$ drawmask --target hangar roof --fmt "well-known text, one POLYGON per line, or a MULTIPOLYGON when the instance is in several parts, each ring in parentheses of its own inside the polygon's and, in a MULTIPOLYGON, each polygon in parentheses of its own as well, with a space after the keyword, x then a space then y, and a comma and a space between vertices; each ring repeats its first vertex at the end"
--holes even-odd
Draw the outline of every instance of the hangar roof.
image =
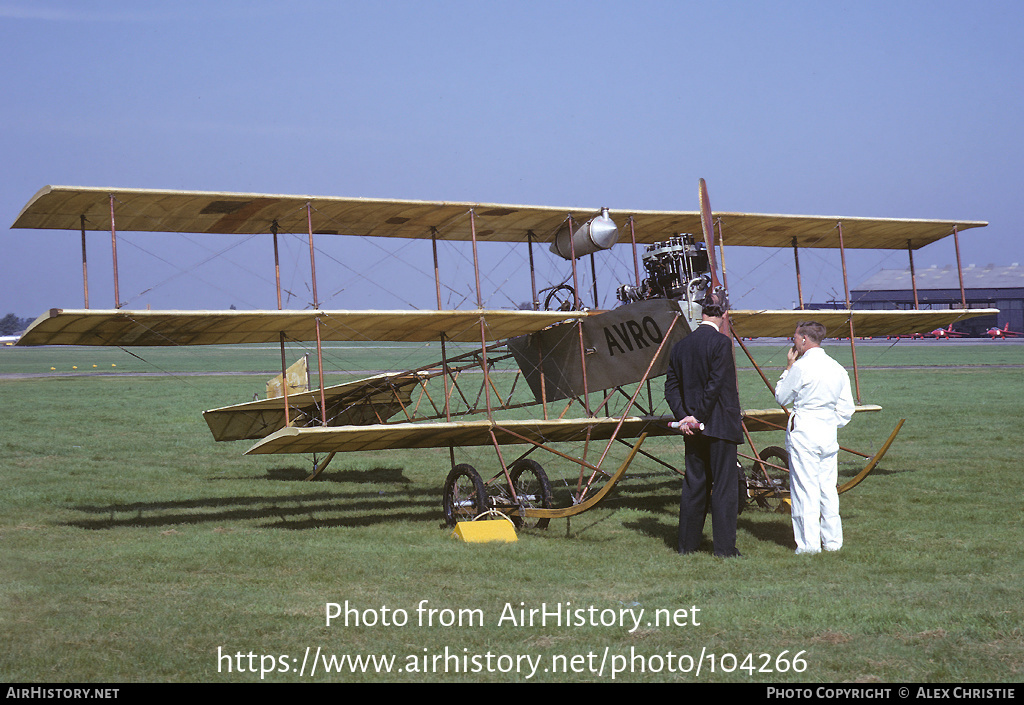
MULTIPOLYGON (((1007 289, 1024 288, 1024 269, 1018 262, 1008 266, 998 266, 991 264, 983 266, 970 265, 963 268, 963 283, 965 288, 974 289, 1007 289)), ((883 269, 857 286, 853 287, 853 291, 873 291, 908 290, 912 288, 910 269, 883 269)), ((958 289, 960 285, 956 267, 951 265, 940 268, 936 266, 915 269, 916 286, 918 290, 931 289, 958 289)))

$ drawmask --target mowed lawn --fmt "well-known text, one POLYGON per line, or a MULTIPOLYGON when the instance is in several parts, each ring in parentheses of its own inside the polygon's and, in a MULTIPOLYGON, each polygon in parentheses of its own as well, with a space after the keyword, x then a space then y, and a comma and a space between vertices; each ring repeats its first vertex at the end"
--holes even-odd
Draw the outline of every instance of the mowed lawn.
MULTIPOLYGON (((200 412, 254 397, 280 360, 275 349, 225 348, 147 351, 141 354, 99 349, 0 350, 1 384, 0 464, 4 481, 0 501, 0 674, 7 682, 640 682, 1019 682, 1024 674, 1022 579, 1024 572, 1024 501, 1020 489, 1024 396, 1024 345, 1013 343, 874 342, 858 348, 860 398, 884 411, 858 416, 840 436, 844 446, 873 452, 901 418, 906 424, 881 464, 861 485, 840 497, 847 545, 836 555, 795 556, 788 516, 753 508, 740 516, 738 542, 744 558, 721 561, 708 552, 683 558, 674 552, 680 480, 671 470, 642 457, 611 495, 595 509, 542 531, 525 531, 511 544, 464 544, 442 526, 441 489, 450 464, 448 449, 339 455, 316 482, 305 482, 314 460, 306 456, 243 456, 247 443, 215 444, 200 412)), ((350 369, 378 369, 386 359, 411 368, 429 359, 428 352, 401 350, 334 350, 350 369)), ((763 383, 738 349, 743 403, 753 409, 773 406, 763 383)), ((785 344, 750 346, 773 383, 785 356, 785 344)), ((458 449, 455 458, 493 474, 494 451, 458 449)), ((681 442, 652 438, 643 448, 681 465, 681 442)), ((543 459, 560 488, 576 481, 576 472, 543 459)), ((780 433, 756 434, 757 446, 784 445, 780 433)), ((865 461, 846 455, 842 475, 850 478, 865 461)), ((829 345, 830 352, 849 365, 849 346, 829 345)))

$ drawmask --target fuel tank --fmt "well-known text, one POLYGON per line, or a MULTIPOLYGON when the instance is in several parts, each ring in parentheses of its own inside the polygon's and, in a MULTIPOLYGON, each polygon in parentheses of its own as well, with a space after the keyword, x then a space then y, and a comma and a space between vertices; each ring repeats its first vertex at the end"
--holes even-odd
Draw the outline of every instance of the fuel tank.
POLYGON ((610 217, 608 208, 604 208, 599 216, 594 217, 576 228, 570 237, 568 225, 563 226, 556 235, 550 249, 554 253, 567 260, 572 260, 574 254, 577 259, 583 256, 602 250, 610 249, 618 240, 618 227, 610 217))

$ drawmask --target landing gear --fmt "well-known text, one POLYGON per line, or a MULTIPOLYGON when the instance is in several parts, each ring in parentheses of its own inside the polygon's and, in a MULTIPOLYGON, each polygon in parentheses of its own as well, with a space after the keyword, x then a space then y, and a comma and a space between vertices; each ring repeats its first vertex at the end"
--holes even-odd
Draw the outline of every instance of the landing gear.
MULTIPOLYGON (((539 463, 528 458, 524 458, 514 462, 509 469, 509 475, 520 508, 539 508, 550 509, 552 505, 552 492, 549 479, 539 463)), ((546 518, 537 518, 517 515, 513 510, 512 519, 518 528, 547 528, 550 520, 546 518)))
POLYGON ((751 472, 748 486, 750 495, 760 506, 777 512, 782 505, 784 496, 789 496, 789 461, 787 451, 781 447, 770 446, 763 449, 759 454, 759 460, 765 462, 755 462, 751 472))
POLYGON ((508 467, 511 486, 505 481, 504 473, 500 473, 489 485, 485 484, 477 471, 468 464, 456 465, 449 474, 444 485, 443 503, 446 525, 453 526, 459 521, 469 521, 492 509, 507 515, 518 528, 547 528, 550 519, 524 516, 520 514, 521 510, 538 508, 549 509, 553 507, 552 490, 548 477, 540 464, 528 458, 520 458, 508 467), (489 497, 487 493, 489 488, 493 494, 489 497))
POLYGON ((517 528, 524 529, 536 528, 541 529, 548 527, 550 519, 524 516, 519 513, 524 509, 538 508, 551 509, 553 504, 552 492, 549 480, 541 465, 532 459, 522 458, 509 465, 508 472, 515 497, 504 479, 504 473, 499 473, 489 486, 492 493, 490 500, 492 507, 509 516, 517 528))
POLYGON ((489 509, 486 489, 482 479, 477 471, 471 466, 467 464, 458 464, 451 470, 445 482, 443 493, 443 506, 446 525, 453 526, 460 520, 470 521, 489 509))

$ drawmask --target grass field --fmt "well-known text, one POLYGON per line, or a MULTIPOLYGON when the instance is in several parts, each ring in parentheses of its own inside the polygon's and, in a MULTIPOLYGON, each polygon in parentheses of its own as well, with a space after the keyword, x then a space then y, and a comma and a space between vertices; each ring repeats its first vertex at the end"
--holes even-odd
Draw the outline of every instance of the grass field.
MULTIPOLYGON (((0 349, 1 382, 3 491, 0 503, 0 680, 11 682, 393 682, 595 681, 730 682, 1019 682, 1024 674, 1022 585, 1024 532, 1020 485, 1024 344, 883 343, 858 347, 862 401, 883 405, 883 412, 856 418, 840 437, 847 447, 875 448, 901 417, 907 422, 879 469, 840 500, 847 545, 838 554, 795 556, 789 517, 754 509, 739 517, 738 545, 744 558, 724 561, 706 553, 682 558, 674 550, 680 483, 677 475, 643 460, 600 507, 543 531, 521 532, 516 544, 459 543, 441 525, 441 487, 449 465, 448 450, 339 455, 319 482, 305 483, 309 457, 242 456, 247 444, 214 444, 199 412, 252 397, 279 359, 275 350, 223 348, 129 352, 99 349, 0 349), (342 614, 327 624, 333 603, 342 614)), ((384 354, 416 365, 426 354, 416 350, 336 350, 328 354, 351 369, 377 369, 384 354)), ((763 384, 741 358, 742 394, 748 407, 770 408, 763 384)), ((783 365, 785 345, 751 347, 761 364, 783 365)), ((655 438, 648 447, 681 464, 681 443, 655 438)), ((758 444, 782 444, 778 434, 763 434, 758 444)), ((848 365, 849 347, 829 346, 848 365)), ((486 453, 465 452, 483 466, 486 453)))

